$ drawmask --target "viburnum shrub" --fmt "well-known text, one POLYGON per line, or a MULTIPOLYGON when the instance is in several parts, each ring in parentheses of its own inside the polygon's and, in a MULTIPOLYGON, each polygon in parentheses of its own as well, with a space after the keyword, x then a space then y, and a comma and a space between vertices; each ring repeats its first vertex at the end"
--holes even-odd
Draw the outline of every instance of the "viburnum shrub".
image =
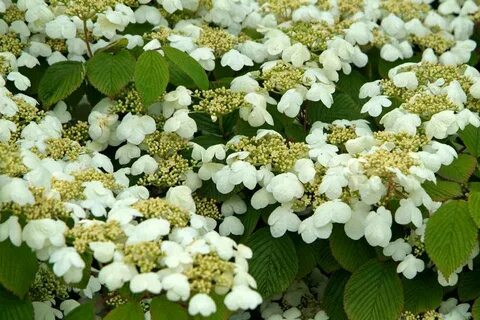
POLYGON ((480 9, 472 0, 0 0, 0 263, 0 320, 204 320, 420 320, 480 320, 480 173, 477 160, 480 155, 480 73, 477 69, 480 9))

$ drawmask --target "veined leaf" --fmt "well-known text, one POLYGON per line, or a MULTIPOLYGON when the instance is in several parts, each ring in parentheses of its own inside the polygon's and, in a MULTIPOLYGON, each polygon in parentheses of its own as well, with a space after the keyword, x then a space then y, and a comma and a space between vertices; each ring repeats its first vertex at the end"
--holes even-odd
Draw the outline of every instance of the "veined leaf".
POLYGON ((351 240, 345 233, 342 226, 336 225, 329 240, 332 254, 340 265, 345 269, 351 272, 355 271, 359 267, 375 256, 375 252, 373 248, 367 244, 364 240, 351 240))
POLYGON ((166 46, 167 47, 162 47, 169 64, 170 80, 174 85, 182 85, 191 88, 198 88, 202 90, 207 90, 209 87, 209 81, 206 72, 200 64, 186 53, 175 48, 166 46))
POLYGON ((383 263, 376 260, 371 260, 362 266, 353 273, 346 286, 344 298, 345 310, 350 320, 396 320, 400 317, 403 307, 404 301, 402 284, 396 272, 394 264, 388 263, 383 263))
POLYGON ((458 294, 461 301, 466 301, 473 300, 480 297, 480 270, 470 271, 461 273, 459 277, 458 286, 458 294))
POLYGON ((149 105, 159 99, 162 94, 166 89, 169 79, 168 65, 165 58, 159 53, 155 51, 146 51, 140 55, 136 63, 134 77, 136 88, 142 98, 145 105, 149 105))
POLYGON ((27 292, 35 277, 38 268, 38 264, 36 256, 26 244, 23 244, 19 247, 14 246, 8 239, 4 241, 0 242, 0 285, 1 285, 15 294, 20 297, 23 297, 27 292))
POLYGON ((125 304, 119 306, 107 314, 103 320, 144 320, 144 315, 143 308, 136 302, 132 301, 125 304))
POLYGON ((81 305, 77 307, 68 313, 68 315, 63 319, 66 320, 93 320, 95 319, 94 308, 93 303, 89 302, 81 305))
POLYGON ((457 159, 454 160, 450 165, 441 167, 437 174, 445 179, 460 183, 464 183, 468 181, 470 177, 473 173, 477 165, 477 161, 475 157, 467 154, 460 154, 457 159))
POLYGON ((40 99, 45 106, 48 107, 63 99, 67 98, 71 94, 81 85, 84 79, 85 73, 84 67, 82 63, 77 61, 63 61, 51 65, 46 71, 41 80, 39 85, 38 94, 40 99))
POLYGON ((100 52, 95 54, 86 64, 87 76, 91 84, 102 93, 108 96, 113 96, 119 93, 121 89, 125 87, 133 78, 135 70, 135 58, 126 50, 122 50, 113 54, 106 52, 100 52))
POLYGON ((34 320, 34 312, 32 304, 29 300, 23 300, 10 293, 0 286, 0 320, 34 320))
POLYGON ((480 192, 470 192, 468 199, 468 206, 469 212, 472 218, 475 222, 478 228, 479 227, 480 229, 480 192))
POLYGON ((285 291, 295 278, 298 271, 298 261, 293 241, 286 235, 280 238, 273 238, 270 232, 269 228, 262 228, 251 235, 246 244, 253 250, 253 256, 249 264, 249 270, 251 275, 256 279, 258 292, 264 297, 267 298, 273 295, 285 291))
POLYGON ((152 320, 169 320, 173 319, 178 320, 188 320, 189 316, 186 309, 177 303, 170 301, 164 297, 156 297, 151 301, 150 306, 150 311, 152 320))
POLYGON ((468 125, 464 130, 458 132, 458 134, 463 142, 467 148, 467 149, 473 156, 478 157, 480 156, 480 128, 476 127, 472 125, 468 125))
POLYGON ((477 239, 477 228, 469 213, 468 205, 466 201, 457 200, 445 203, 436 211, 428 221, 425 233, 425 246, 428 254, 444 277, 447 278, 459 267, 467 261, 471 254, 475 246, 477 239))
POLYGON ((437 179, 436 183, 430 182, 432 181, 427 181, 422 185, 425 190, 431 198, 435 201, 444 201, 460 197, 463 195, 462 189, 460 184, 456 182, 448 181, 437 179))
POLYGON ((430 271, 426 271, 421 273, 420 273, 414 278, 410 280, 404 278, 402 279, 405 297, 405 309, 415 314, 435 309, 440 305, 443 295, 443 288, 438 284, 437 275, 430 271))
POLYGON ((334 320, 348 320, 346 313, 345 313, 343 300, 345 287, 350 277, 350 273, 344 270, 339 270, 332 275, 328 281, 323 298, 322 305, 329 317, 334 320))

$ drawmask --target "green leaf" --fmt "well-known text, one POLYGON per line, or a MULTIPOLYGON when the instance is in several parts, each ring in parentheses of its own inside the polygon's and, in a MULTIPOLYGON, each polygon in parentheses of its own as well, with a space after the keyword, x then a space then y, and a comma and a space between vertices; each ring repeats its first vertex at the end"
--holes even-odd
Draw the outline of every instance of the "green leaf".
POLYGON ((0 285, 0 320, 34 320, 34 312, 32 304, 29 300, 23 300, 10 293, 4 289, 0 285))
POLYGON ((315 252, 316 259, 317 263, 323 271, 327 273, 331 273, 340 269, 341 267, 332 254, 331 249, 327 240, 318 240, 314 242, 318 248, 315 252))
POLYGON ((139 56, 135 67, 134 78, 136 88, 142 98, 145 105, 149 105, 159 99, 165 90, 169 80, 168 65, 165 58, 159 53, 155 51, 146 51, 139 56))
POLYGON ((344 304, 343 300, 345 287, 350 277, 350 273, 344 270, 339 270, 332 275, 328 281, 325 291, 323 295, 323 300, 322 305, 329 317, 329 319, 336 320, 348 320, 347 316, 344 309, 344 304))
POLYGON ((460 183, 466 183, 470 177, 473 173, 477 165, 477 161, 475 157, 467 154, 460 154, 457 159, 454 160, 450 165, 441 167, 437 174, 445 179, 460 183))
POLYGON ((188 314, 186 309, 181 306, 180 304, 170 301, 164 297, 155 297, 151 302, 150 307, 150 311, 152 320, 169 320, 173 319, 178 320, 188 320, 189 318, 188 314))
POLYGON ((480 192, 470 192, 468 199, 468 204, 469 212, 472 218, 478 227, 480 228, 480 192))
POLYGON ((440 201, 442 202, 451 199, 457 198, 463 196, 462 188, 460 184, 455 182, 448 181, 437 179, 436 183, 430 182, 432 181, 427 181, 422 185, 425 190, 431 198, 435 201, 440 201))
POLYGON ((480 271, 478 270, 468 272, 464 272, 460 274, 458 284, 458 294, 461 301, 468 301, 473 300, 480 297, 480 271))
POLYGON ((114 54, 103 52, 96 53, 86 64, 87 77, 91 84, 102 93, 108 96, 113 96, 119 93, 133 78, 135 70, 135 58, 126 50, 122 50, 114 54))
POLYGON ((213 145, 220 144, 224 144, 225 142, 222 137, 213 135, 202 135, 192 139, 191 142, 192 142, 196 143, 205 148, 207 148, 213 145))
POLYGON ((316 259, 315 252, 317 249, 316 243, 309 244, 305 243, 298 235, 292 235, 294 242, 299 264, 299 266, 296 278, 301 279, 310 274, 317 264, 316 259))
POLYGON ((249 264, 249 270, 251 275, 256 279, 258 292, 265 298, 282 292, 287 289, 294 279, 298 271, 298 261, 293 241, 286 235, 280 238, 272 238, 269 228, 262 228, 254 233, 248 240, 246 244, 253 250, 253 256, 249 264))
POLYGON ((365 118, 367 115, 360 112, 362 105, 356 99, 352 98, 349 94, 337 92, 333 94, 334 101, 331 107, 329 109, 320 102, 309 103, 307 107, 307 117, 311 123, 316 121, 320 121, 330 123, 338 119, 354 120, 359 119, 365 118))
POLYGON ((193 119, 196 123, 199 131, 200 131, 204 134, 211 135, 216 135, 220 137, 222 136, 222 133, 219 126, 218 121, 217 122, 213 122, 208 114, 199 112, 191 112, 190 114, 189 112, 189 117, 193 119))
POLYGON ((349 95, 354 100, 360 103, 359 92, 364 83, 368 82, 368 80, 363 74, 356 70, 352 70, 351 74, 345 75, 347 74, 341 74, 337 86, 341 91, 349 95))
POLYGON ((93 320, 95 319, 94 308, 93 303, 89 302, 81 305, 72 310, 64 319, 65 320, 93 320))
POLYGON ((107 314, 103 320, 144 320, 144 314, 142 306, 134 301, 132 301, 125 304, 119 306, 107 314))
POLYGON ((457 200, 445 203, 436 211, 428 221, 425 233, 425 246, 428 254, 444 277, 448 278, 454 271, 468 260, 475 246, 477 239, 477 229, 470 215, 466 201, 457 200))
POLYGON ((336 225, 329 240, 332 254, 340 265, 345 269, 352 272, 359 268, 362 265, 375 256, 375 250, 364 241, 366 240, 351 240, 345 233, 342 226, 336 225))
POLYGON ((247 210, 244 214, 242 214, 237 216, 240 220, 244 226, 244 234, 242 235, 242 239, 245 239, 252 234, 256 227, 261 215, 259 211, 249 206, 248 205, 247 210))
POLYGON ((472 125, 468 125, 465 129, 459 132, 458 133, 458 134, 465 145, 469 153, 476 157, 480 157, 480 128, 476 127, 472 125))
POLYGON ((474 303, 472 307, 472 315, 474 320, 480 320, 480 298, 478 298, 474 303))
POLYGON ((402 284, 396 272, 394 264, 388 263, 383 263, 376 260, 371 260, 356 270, 348 281, 345 289, 344 302, 347 315, 350 320, 398 320, 402 311, 404 301, 402 284))
POLYGON ((0 284, 18 296, 23 297, 27 292, 35 277, 38 267, 38 263, 35 255, 27 245, 23 244, 19 247, 14 246, 9 240, 0 242, 0 284))
POLYGON ((38 92, 39 97, 43 104, 48 107, 63 99, 67 98, 71 94, 81 85, 84 79, 85 73, 84 67, 82 63, 77 61, 63 61, 51 65, 46 71, 40 82, 38 92))
POLYGON ((439 285, 436 274, 430 271, 426 271, 418 274, 414 279, 410 280, 404 278, 402 279, 405 297, 405 309, 415 314, 435 309, 440 305, 443 295, 443 288, 439 285))
POLYGON ((170 81, 175 85, 183 85, 190 88, 196 87, 202 90, 207 90, 209 87, 209 79, 203 67, 194 59, 187 54, 175 48, 166 46, 162 48, 169 63, 170 81))

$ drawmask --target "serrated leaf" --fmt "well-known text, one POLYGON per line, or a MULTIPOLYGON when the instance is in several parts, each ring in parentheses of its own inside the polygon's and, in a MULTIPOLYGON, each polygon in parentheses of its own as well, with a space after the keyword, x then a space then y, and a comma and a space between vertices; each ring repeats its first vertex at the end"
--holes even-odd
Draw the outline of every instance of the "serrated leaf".
POLYGON ((179 304, 168 300, 166 297, 157 297, 151 300, 150 306, 151 320, 169 320, 173 319, 178 320, 188 320, 189 316, 186 309, 179 304))
POLYGON ((194 59, 187 54, 175 48, 166 46, 162 48, 169 63, 170 77, 170 81, 175 85, 183 85, 190 88, 195 88, 196 87, 202 90, 207 90, 209 87, 209 82, 207 74, 201 65, 194 59))
POLYGON ((361 105, 358 101, 352 98, 349 94, 337 92, 333 94, 334 101, 331 107, 329 109, 320 102, 309 102, 307 108, 307 117, 311 124, 316 121, 320 121, 330 123, 334 121, 339 119, 354 120, 361 119, 366 117, 366 115, 361 113, 361 105))
POLYGON ((35 255, 27 245, 23 244, 19 247, 14 246, 9 240, 0 242, 0 284, 4 287, 18 296, 23 297, 27 292, 35 277, 38 267, 38 263, 35 255))
POLYGON ((109 312, 103 320, 144 320, 144 314, 142 306, 134 301, 132 301, 125 304, 119 306, 113 310, 109 312))
POLYGON ((91 303, 86 303, 79 306, 74 309, 68 313, 64 320, 93 320, 95 319, 94 308, 93 303, 89 302, 91 303))
POLYGON ((459 275, 458 288, 458 294, 461 301, 468 301, 473 300, 480 297, 480 273, 479 269, 474 271, 464 272, 459 275))
POLYGON ((80 87, 84 79, 85 73, 83 63, 76 61, 62 61, 51 65, 48 69, 47 69, 40 82, 38 92, 39 97, 43 104, 48 107, 63 99, 67 98, 71 94, 80 87))
POLYGON ((435 201, 440 201, 442 202, 451 199, 457 198, 463 196, 462 188, 460 184, 455 182, 437 179, 436 184, 430 181, 426 181, 422 186, 431 198, 435 201))
POLYGON ((472 125, 468 125, 468 126, 464 128, 464 130, 458 132, 458 134, 465 145, 467 149, 473 156, 478 157, 480 156, 480 128, 476 127, 472 125))
POLYGON ((438 284, 437 275, 430 271, 426 271, 418 274, 414 279, 410 280, 404 278, 402 279, 405 298, 405 310, 409 311, 415 314, 435 309, 441 304, 443 293, 443 288, 438 284))
POLYGON ((363 240, 351 240, 345 233, 342 226, 336 225, 329 240, 331 251, 337 262, 345 269, 352 272, 359 268, 362 265, 375 256, 375 250, 363 240))
POLYGON ((475 157, 467 154, 460 154, 457 159, 454 160, 450 165, 441 167, 437 174, 442 177, 448 180, 460 183, 464 183, 468 181, 470 177, 473 173, 477 165, 477 161, 475 157))
POLYGON ((135 70, 135 58, 126 50, 122 50, 116 53, 100 52, 95 54, 86 64, 87 77, 91 84, 99 91, 108 96, 113 96, 119 93, 133 78, 135 70))
POLYGON ((478 227, 480 228, 480 192, 470 192, 468 199, 468 206, 470 215, 478 227))
POLYGON ((136 64, 134 74, 135 86, 141 97, 145 105, 149 105, 159 99, 165 90, 169 80, 169 74, 167 61, 161 54, 155 51, 144 51, 139 57, 136 64))
POLYGON ((34 320, 34 312, 33 307, 31 302, 27 300, 23 300, 10 293, 0 286, 0 320, 34 320))
POLYGON ((402 284, 396 272, 394 264, 388 263, 383 263, 376 260, 371 260, 356 270, 348 281, 345 289, 344 302, 346 312, 350 320, 398 320, 402 312, 404 300, 402 284))
POLYGON ((468 206, 466 201, 457 200, 445 203, 434 213, 427 223, 425 234, 425 245, 427 253, 444 277, 448 278, 455 270, 466 262, 470 256, 475 246, 478 230, 469 213, 468 206))
POLYGON ((281 292, 287 289, 294 279, 298 271, 298 261, 293 241, 286 235, 280 238, 272 238, 269 228, 262 228, 251 235, 246 244, 253 250, 253 256, 249 263, 249 272, 255 279, 257 283, 257 290, 265 299, 281 292))
POLYGON ((350 273, 344 270, 339 270, 332 275, 328 281, 323 297, 322 305, 329 317, 329 319, 336 320, 348 320, 346 313, 345 313, 343 300, 345 287, 350 277, 350 273))

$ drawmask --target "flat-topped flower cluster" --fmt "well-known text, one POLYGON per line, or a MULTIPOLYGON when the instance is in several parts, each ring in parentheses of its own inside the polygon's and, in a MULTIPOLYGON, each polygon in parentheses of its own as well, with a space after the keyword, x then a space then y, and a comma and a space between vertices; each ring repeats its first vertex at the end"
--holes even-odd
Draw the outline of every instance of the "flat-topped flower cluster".
MULTIPOLYGON (((141 319, 158 320, 156 298, 165 298, 163 307, 204 319, 221 312, 223 319, 365 319, 341 299, 342 318, 330 308, 333 281, 341 281, 341 291, 362 263, 344 261, 334 249, 313 247, 335 239, 372 251, 379 261, 389 261, 406 282, 424 274, 434 274, 434 284, 453 288, 467 268, 477 271, 479 247, 477 237, 467 255, 447 274, 428 249, 428 223, 446 200, 463 198, 472 189, 467 182, 475 167, 454 191, 432 192, 441 170, 455 163, 470 144, 458 139, 461 132, 480 127, 480 72, 474 67, 478 60, 474 31, 480 20, 480 9, 474 1, 368 0, 0 0, 0 266, 8 247, 34 255, 37 264, 27 290, 21 294, 0 274, 0 295, 13 293, 33 306, 32 320, 66 318, 92 300, 96 304, 94 317, 114 317, 115 311, 136 302, 141 319), (262 228, 269 228, 271 244, 280 238, 297 248, 296 271, 288 275, 288 261, 263 261, 254 249, 262 245, 255 237, 262 228), (46 85, 49 72, 60 65, 78 68, 79 82, 74 72, 57 69, 51 79, 60 79, 54 87, 46 85), (139 69, 146 56, 162 63, 139 69), (313 265, 301 256, 312 247, 313 265), (143 74, 150 77, 146 85, 141 83, 143 74), (166 82, 160 85, 156 81, 166 75, 166 82), (103 63, 94 62, 99 57, 107 57, 103 63)), ((398 314, 377 319, 471 319, 470 301, 442 295, 437 304, 418 310, 400 308, 398 314)), ((348 259, 365 260, 351 249, 348 259)))

